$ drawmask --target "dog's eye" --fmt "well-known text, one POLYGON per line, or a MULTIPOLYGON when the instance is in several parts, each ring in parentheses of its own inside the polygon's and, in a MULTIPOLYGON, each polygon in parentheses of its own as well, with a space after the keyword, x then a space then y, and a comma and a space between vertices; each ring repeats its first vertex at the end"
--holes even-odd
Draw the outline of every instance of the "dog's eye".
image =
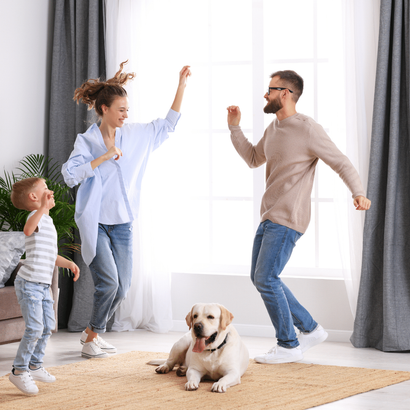
POLYGON ((196 314, 192 317, 195 319, 199 316, 196 314))
POLYGON ((210 315, 206 318, 210 319, 214 319, 214 316, 210 315))

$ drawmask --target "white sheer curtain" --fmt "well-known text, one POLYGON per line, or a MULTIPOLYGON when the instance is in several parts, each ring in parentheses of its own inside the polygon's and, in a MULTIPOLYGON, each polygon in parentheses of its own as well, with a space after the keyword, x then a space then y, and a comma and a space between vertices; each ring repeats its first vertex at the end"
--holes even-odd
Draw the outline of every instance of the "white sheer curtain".
MULTIPOLYGON (((159 179, 161 170, 157 173, 159 165, 154 152, 151 157, 143 183, 139 218, 134 223, 134 267, 132 283, 129 293, 116 312, 112 330, 117 331, 129 331, 139 328, 143 328, 156 332, 167 332, 173 327, 170 282, 170 273, 168 265, 168 246, 170 232, 166 229, 161 231, 160 220, 156 213, 156 207, 152 205, 158 200, 157 189, 161 187, 159 179)), ((144 84, 144 78, 140 76, 141 71, 138 63, 144 58, 144 48, 141 40, 144 27, 143 18, 143 12, 146 2, 129 0, 106 0, 106 47, 107 77, 110 78, 118 69, 120 63, 129 60, 125 68, 127 72, 133 71, 137 73, 137 78, 126 87, 129 99, 130 108, 129 117, 129 122, 148 122, 159 117, 165 117, 166 113, 162 108, 155 117, 147 118, 151 113, 145 106, 138 92, 140 87, 144 84)), ((173 96, 169 96, 169 108, 171 104, 173 96)))
MULTIPOLYGON (((347 139, 346 150, 347 155, 360 174, 365 190, 367 186, 373 106, 375 83, 380 5, 380 0, 345 0, 341 3, 343 8, 345 68, 346 130, 347 139)), ((365 213, 354 209, 351 196, 342 184, 335 184, 335 195, 338 237, 340 247, 343 273, 350 305, 353 314, 355 316, 361 271, 363 232, 365 213)))
MULTIPOLYGON (((147 122, 155 118, 165 116, 174 96, 169 94, 171 81, 177 81, 176 75, 180 68, 206 52, 208 46, 189 34, 199 24, 191 7, 198 8, 193 2, 170 2, 155 0, 106 0, 106 46, 108 75, 113 75, 121 61, 129 59, 127 70, 137 72, 137 77, 127 89, 130 96, 130 121, 147 122), (174 18, 183 13, 183 18, 165 27, 164 15, 174 18)), ((158 331, 166 331, 172 328, 169 267, 177 248, 170 255, 173 242, 172 234, 180 224, 169 219, 178 219, 176 195, 182 197, 196 186, 182 183, 174 172, 176 168, 189 167, 181 158, 187 154, 177 150, 191 144, 191 157, 200 144, 199 137, 192 143, 192 137, 185 129, 186 141, 173 135, 151 158, 143 184, 139 231, 135 226, 135 273, 131 291, 115 316, 114 330, 126 330, 143 327, 158 331)), ((340 47, 334 47, 335 71, 330 70, 334 86, 327 94, 328 103, 346 98, 346 109, 343 113, 330 109, 326 115, 335 116, 341 128, 335 129, 331 138, 347 135, 346 153, 358 170, 366 190, 375 79, 380 0, 342 0, 337 3, 343 10, 344 54, 340 47)), ((335 185, 334 197, 336 205, 336 226, 345 283, 352 312, 355 313, 360 276, 362 252, 362 236, 365 213, 354 210, 351 197, 345 186, 338 181, 335 185)), ((202 111, 195 109, 197 101, 210 93, 206 88, 207 68, 199 65, 188 85, 180 123, 177 128, 178 136, 183 132, 187 118, 195 118, 199 125, 202 111)), ((186 224, 196 216, 196 212, 189 218, 186 212, 183 217, 186 224)), ((206 4, 201 3, 201 12, 210 12, 206 4)), ((185 252, 179 252, 179 259, 189 252, 185 248, 185 252)), ((202 217, 196 224, 207 221, 202 217)), ((224 15, 222 10, 215 19, 224 15)), ((238 2, 238 7, 248 4, 238 2)), ((213 95, 218 88, 212 88, 213 95)))

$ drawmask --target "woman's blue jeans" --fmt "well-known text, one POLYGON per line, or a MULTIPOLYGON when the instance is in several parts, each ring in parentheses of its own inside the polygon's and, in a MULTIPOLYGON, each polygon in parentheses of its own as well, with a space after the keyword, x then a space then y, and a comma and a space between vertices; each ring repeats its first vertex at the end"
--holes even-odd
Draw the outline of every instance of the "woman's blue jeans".
POLYGON ((50 294, 50 285, 42 283, 37 283, 28 281, 17 275, 14 285, 18 301, 20 305, 26 328, 18 349, 13 365, 17 370, 24 371, 28 371, 30 365, 37 368, 42 366, 46 345, 52 331, 55 327, 55 314, 53 308, 54 302, 50 294))
POLYGON ((90 329, 97 333, 104 333, 106 328, 107 323, 126 295, 131 285, 132 273, 133 236, 132 227, 132 222, 123 224, 111 225, 99 224, 98 233, 96 255, 90 265, 90 269, 93 279, 95 287, 92 314, 89 326, 90 329))
POLYGON ((306 309, 300 304, 288 288, 279 277, 290 257, 296 243, 302 234, 285 226, 273 223, 269 220, 265 220, 259 226, 255 236, 252 256, 251 277, 252 282, 260 293, 276 332, 277 341, 278 345, 287 348, 297 347, 299 344, 294 326, 302 332, 311 332, 316 328, 317 324, 306 309))

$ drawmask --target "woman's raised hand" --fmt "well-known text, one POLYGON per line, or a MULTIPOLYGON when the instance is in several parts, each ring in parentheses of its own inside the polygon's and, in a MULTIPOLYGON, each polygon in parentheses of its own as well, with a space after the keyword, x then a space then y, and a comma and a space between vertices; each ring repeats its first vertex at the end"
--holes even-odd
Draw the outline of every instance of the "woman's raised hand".
POLYGON ((180 112, 180 110, 184 93, 187 82, 188 77, 192 75, 191 74, 190 66, 184 66, 180 72, 179 75, 179 82, 177 90, 174 101, 171 107, 171 109, 177 112, 180 112))
POLYGON ((192 75, 191 74, 190 66, 184 66, 180 72, 179 77, 180 75, 179 82, 179 86, 186 86, 188 77, 192 75))

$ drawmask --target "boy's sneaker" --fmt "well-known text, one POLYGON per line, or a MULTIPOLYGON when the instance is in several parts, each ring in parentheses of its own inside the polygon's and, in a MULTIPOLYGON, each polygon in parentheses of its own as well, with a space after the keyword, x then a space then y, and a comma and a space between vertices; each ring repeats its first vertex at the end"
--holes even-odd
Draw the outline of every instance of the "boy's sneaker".
POLYGON ((42 367, 37 368, 39 369, 32 370, 34 369, 29 369, 29 371, 33 379, 33 380, 47 383, 51 383, 56 381, 56 379, 53 375, 49 374, 47 370, 46 370, 42 367))
POLYGON ((320 324, 312 332, 308 333, 300 333, 300 334, 298 338, 300 346, 299 346, 301 350, 303 353, 312 347, 326 340, 328 336, 328 334, 323 328, 320 324))
MULTIPOLYGON (((116 347, 115 347, 107 342, 101 337, 98 335, 97 334, 97 338, 93 339, 96 340, 96 344, 100 347, 101 350, 108 353, 116 353, 117 351, 116 347)), ((85 344, 87 339, 88 335, 85 331, 83 331, 80 339, 80 343, 83 345, 85 344)))
POLYGON ((29 395, 33 395, 37 394, 39 390, 36 384, 31 375, 28 371, 26 371, 18 375, 14 374, 14 369, 13 369, 9 376, 9 378, 10 382, 14 384, 18 389, 24 393, 29 395))
POLYGON ((95 337, 92 342, 84 343, 81 354, 83 357, 90 358, 105 358, 109 356, 106 352, 102 351, 98 344, 97 345, 97 340, 95 337))
POLYGON ((299 347, 293 348, 284 348, 280 346, 275 346, 266 353, 262 355, 254 357, 254 360, 259 363, 268 364, 274 364, 295 362, 303 359, 303 354, 299 347))

